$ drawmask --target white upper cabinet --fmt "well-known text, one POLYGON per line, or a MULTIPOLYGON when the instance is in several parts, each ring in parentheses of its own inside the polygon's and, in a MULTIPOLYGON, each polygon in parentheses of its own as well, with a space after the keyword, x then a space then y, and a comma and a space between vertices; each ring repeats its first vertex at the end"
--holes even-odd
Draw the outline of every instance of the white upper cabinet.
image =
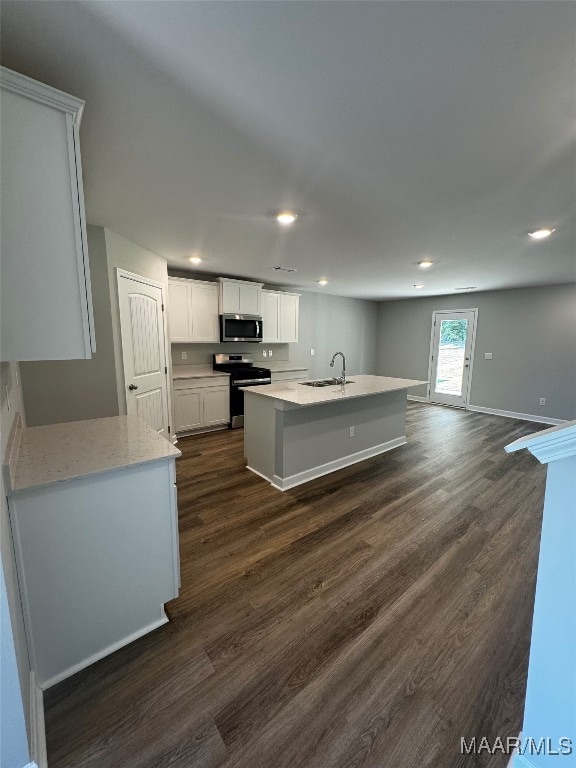
POLYGON ((262 293, 263 343, 278 343, 280 339, 279 304, 279 293, 265 290, 262 293))
POLYGON ((1 318, 0 354, 3 360, 46 360, 90 358, 95 347, 79 141, 79 128, 84 102, 2 67, 0 73, 1 99, 1 239, 0 296, 1 318))
POLYGON ((192 332, 191 307, 191 294, 189 281, 169 278, 168 283, 168 317, 170 342, 189 342, 192 332))
POLYGON ((218 309, 218 283, 199 281, 171 277, 168 281, 168 290, 169 298, 168 315, 170 334, 170 342, 175 343, 203 343, 219 341, 218 309))
POLYGON ((264 343, 293 343, 298 341, 299 313, 299 294, 262 290, 262 308, 264 339, 264 343))
POLYGON ((253 315, 260 316, 262 313, 261 296, 262 290, 262 284, 246 281, 237 280, 226 278, 219 278, 220 284, 220 314, 234 314, 253 315))

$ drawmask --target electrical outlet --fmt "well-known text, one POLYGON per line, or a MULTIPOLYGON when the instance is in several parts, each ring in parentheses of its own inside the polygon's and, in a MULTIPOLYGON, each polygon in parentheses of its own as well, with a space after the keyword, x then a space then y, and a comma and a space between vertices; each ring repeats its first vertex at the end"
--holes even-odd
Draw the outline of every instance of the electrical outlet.
POLYGON ((268 351, 268 355, 271 359, 273 355, 273 350, 271 349, 269 349, 268 351))
POLYGON ((488 352, 484 353, 484 358, 487 360, 491 360, 493 357, 492 353, 488 352))
POLYGON ((541 406, 545 406, 546 404, 546 399, 545 397, 541 397, 540 400, 540 404, 541 406))
POLYGON ((181 355, 181 359, 184 360, 188 359, 187 358, 187 353, 186 351, 182 351, 181 355))
POLYGON ((310 350, 310 355, 313 356, 315 355, 315 350, 316 349, 312 348, 310 350))
POLYGON ((267 358, 268 354, 269 353, 265 350, 262 351, 263 358, 267 358))
POLYGON ((355 436, 355 426, 351 426, 349 429, 349 435, 351 438, 355 436))

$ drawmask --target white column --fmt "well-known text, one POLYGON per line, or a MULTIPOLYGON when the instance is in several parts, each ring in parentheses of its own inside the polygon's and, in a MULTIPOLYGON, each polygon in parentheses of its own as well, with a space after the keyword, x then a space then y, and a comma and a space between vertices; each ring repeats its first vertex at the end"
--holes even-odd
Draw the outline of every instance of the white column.
POLYGON ((548 465, 531 642, 527 688, 522 736, 522 751, 516 755, 512 764, 516 768, 571 768, 576 765, 576 420, 519 439, 505 448, 509 452, 527 448, 540 462, 548 465))

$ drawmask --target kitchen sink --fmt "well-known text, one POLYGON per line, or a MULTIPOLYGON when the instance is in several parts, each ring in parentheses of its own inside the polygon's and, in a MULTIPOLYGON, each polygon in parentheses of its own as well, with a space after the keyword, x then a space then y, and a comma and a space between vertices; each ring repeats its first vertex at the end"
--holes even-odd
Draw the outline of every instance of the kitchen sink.
MULTIPOLYGON (((318 387, 325 387, 332 386, 340 384, 339 380, 335 378, 328 379, 311 381, 300 382, 303 386, 318 387)), ((345 384, 352 384, 356 382, 347 380, 345 384)))

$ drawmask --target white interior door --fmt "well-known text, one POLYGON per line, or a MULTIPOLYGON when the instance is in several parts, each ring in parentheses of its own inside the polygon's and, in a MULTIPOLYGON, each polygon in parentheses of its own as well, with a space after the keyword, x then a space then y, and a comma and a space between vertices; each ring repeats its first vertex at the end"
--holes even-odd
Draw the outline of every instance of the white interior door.
POLYGON ((160 434, 169 439, 169 420, 168 387, 163 291, 159 285, 138 277, 118 272, 118 289, 124 375, 126 391, 127 413, 138 415, 160 434))
POLYGON ((476 310, 462 310, 460 311, 439 311, 433 313, 429 374, 430 402, 466 408, 469 398, 476 326, 476 310))

